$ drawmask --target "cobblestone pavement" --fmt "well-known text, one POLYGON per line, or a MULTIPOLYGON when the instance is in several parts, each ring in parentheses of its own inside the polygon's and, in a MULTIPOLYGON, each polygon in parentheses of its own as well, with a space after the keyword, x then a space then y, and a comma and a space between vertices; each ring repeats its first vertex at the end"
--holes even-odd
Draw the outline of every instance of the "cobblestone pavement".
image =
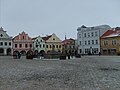
POLYGON ((120 90, 120 57, 118 56, 83 56, 83 57, 79 59, 63 60, 41 60, 37 59, 31 60, 27 60, 23 57, 20 59, 13 59, 12 57, 8 56, 0 56, 0 90, 120 90))

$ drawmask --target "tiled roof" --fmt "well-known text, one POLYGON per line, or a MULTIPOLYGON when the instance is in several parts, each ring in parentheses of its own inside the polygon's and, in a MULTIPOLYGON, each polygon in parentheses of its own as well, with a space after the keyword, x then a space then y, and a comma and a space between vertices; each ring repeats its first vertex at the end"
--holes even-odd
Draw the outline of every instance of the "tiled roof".
POLYGON ((72 42, 72 41, 76 41, 75 40, 71 38, 69 39, 64 40, 63 39, 62 44, 68 44, 72 42))
POLYGON ((32 40, 36 40, 34 39, 38 38, 38 35, 37 37, 32 38, 32 40))
POLYGON ((112 29, 105 32, 101 37, 101 38, 105 38, 110 37, 120 36, 120 27, 115 27, 117 28, 112 28, 112 29))
POLYGON ((42 39, 46 41, 47 40, 53 35, 49 35, 49 36, 42 37, 42 39))
POLYGON ((18 35, 14 37, 13 40, 17 38, 18 38, 19 35, 18 35))

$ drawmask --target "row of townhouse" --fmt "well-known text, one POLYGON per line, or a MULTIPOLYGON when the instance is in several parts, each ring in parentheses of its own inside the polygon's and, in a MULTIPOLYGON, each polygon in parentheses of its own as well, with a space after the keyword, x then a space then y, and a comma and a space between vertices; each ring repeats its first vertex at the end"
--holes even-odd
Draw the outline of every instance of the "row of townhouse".
POLYGON ((97 54, 101 53, 103 55, 108 55, 113 54, 111 55, 115 54, 114 55, 120 54, 120 27, 112 28, 108 25, 103 25, 91 27, 87 27, 83 25, 80 27, 78 27, 77 32, 78 30, 77 37, 77 42, 78 46, 77 44, 78 53, 81 54, 97 54))
POLYGON ((75 53, 75 40, 73 39, 66 39, 63 41, 62 41, 56 36, 57 35, 53 33, 52 35, 48 35, 44 37, 39 36, 32 38, 27 34, 24 31, 18 35, 13 38, 9 36, 6 32, 6 30, 5 32, 1 26, 0 31, 0 55, 11 55, 15 52, 19 52, 23 55, 24 55, 30 50, 31 50, 38 53, 42 54, 43 53, 49 53, 50 51, 54 51, 62 53, 66 51, 63 50, 67 50, 66 55, 69 51, 69 53, 75 53), (68 44, 69 44, 69 47, 68 47, 64 47, 67 45, 68 46, 68 44), (74 42, 72 43, 68 43, 69 42, 74 42), (67 49, 64 49, 65 48, 67 49))

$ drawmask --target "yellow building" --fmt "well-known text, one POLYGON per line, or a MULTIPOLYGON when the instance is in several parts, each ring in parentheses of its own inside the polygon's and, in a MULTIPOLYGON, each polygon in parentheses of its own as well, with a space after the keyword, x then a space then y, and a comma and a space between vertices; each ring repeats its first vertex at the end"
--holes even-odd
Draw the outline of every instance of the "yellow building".
POLYGON ((53 34, 45 37, 41 37, 45 40, 46 45, 46 49, 45 52, 47 53, 51 51, 62 52, 62 42, 53 32, 53 34))
POLYGON ((118 27, 116 28, 112 28, 114 29, 109 30, 101 36, 101 41, 100 39, 101 43, 101 54, 104 55, 116 55, 120 54, 120 28, 118 27))

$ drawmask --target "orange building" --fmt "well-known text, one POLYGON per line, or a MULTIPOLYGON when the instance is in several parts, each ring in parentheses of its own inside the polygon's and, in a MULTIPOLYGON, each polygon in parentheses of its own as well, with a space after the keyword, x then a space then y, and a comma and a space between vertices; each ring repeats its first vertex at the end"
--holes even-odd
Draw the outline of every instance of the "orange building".
POLYGON ((111 28, 113 29, 109 30, 102 35, 100 39, 101 45, 100 44, 101 48, 101 54, 104 55, 115 55, 120 54, 120 27, 115 27, 117 28, 111 28))
POLYGON ((70 39, 66 39, 62 41, 62 45, 63 49, 62 47, 62 52, 65 54, 73 54, 74 56, 75 52, 75 40, 71 38, 70 39))

